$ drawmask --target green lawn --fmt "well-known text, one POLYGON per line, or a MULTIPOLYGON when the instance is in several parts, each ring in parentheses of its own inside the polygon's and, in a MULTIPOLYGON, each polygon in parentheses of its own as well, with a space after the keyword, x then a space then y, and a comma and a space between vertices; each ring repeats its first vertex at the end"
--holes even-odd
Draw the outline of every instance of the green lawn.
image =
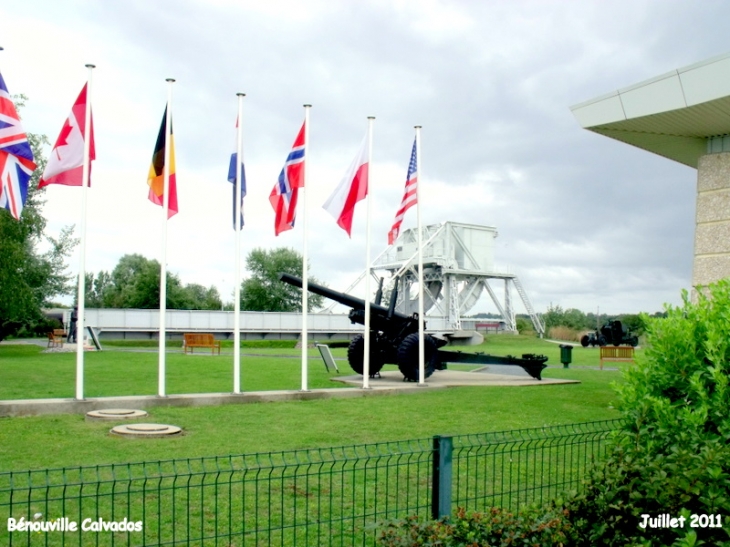
MULTIPOLYGON (((153 408, 149 420, 183 426, 186 435, 177 438, 133 440, 109 435, 110 423, 86 422, 82 416, 66 415, 0 419, 0 471, 233 454, 355 444, 429 437, 435 434, 465 434, 616 418, 620 414, 612 407, 615 398, 611 383, 622 379, 617 370, 598 371, 598 349, 574 348, 572 368, 564 369, 559 363, 559 345, 532 338, 492 335, 484 345, 467 349, 499 354, 544 353, 552 366, 544 371, 544 377, 579 379, 580 384, 528 387, 469 387, 419 391, 407 395, 185 408, 153 408)), ((0 346, 0 399, 74 396, 75 354, 43 354, 38 347, 4 344, 0 346)), ((86 354, 86 396, 155 394, 157 389, 157 354, 153 352, 108 351, 86 354)), ((168 393, 231 392, 232 356, 184 355, 178 349, 167 355, 168 393)), ((289 349, 244 348, 242 360, 242 389, 248 391, 283 389, 299 390, 301 384, 299 350, 289 349)), ((331 381, 320 359, 311 359, 309 369, 309 387, 347 387, 331 381)), ((334 357, 344 357, 345 349, 333 349, 334 357)), ((346 374, 350 369, 343 360, 339 369, 346 374)))

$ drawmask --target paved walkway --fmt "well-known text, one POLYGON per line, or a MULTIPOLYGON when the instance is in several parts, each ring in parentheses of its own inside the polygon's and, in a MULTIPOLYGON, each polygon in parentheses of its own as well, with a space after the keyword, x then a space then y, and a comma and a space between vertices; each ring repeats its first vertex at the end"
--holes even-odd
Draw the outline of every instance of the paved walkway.
POLYGON ((547 386, 561 384, 580 383, 574 380, 546 379, 539 381, 527 376, 446 370, 435 372, 423 385, 413 382, 404 382, 399 371, 385 371, 380 378, 371 379, 369 389, 362 389, 363 377, 358 375, 332 377, 332 381, 344 383, 355 387, 339 387, 306 391, 289 390, 275 391, 247 392, 239 394, 224 393, 170 395, 165 397, 151 396, 98 397, 81 400, 71 399, 37 399, 0 401, 0 417, 64 414, 85 414, 90 411, 117 408, 146 409, 165 406, 206 406, 283 401, 362 397, 384 395, 417 393, 424 389, 441 389, 460 386, 547 386))

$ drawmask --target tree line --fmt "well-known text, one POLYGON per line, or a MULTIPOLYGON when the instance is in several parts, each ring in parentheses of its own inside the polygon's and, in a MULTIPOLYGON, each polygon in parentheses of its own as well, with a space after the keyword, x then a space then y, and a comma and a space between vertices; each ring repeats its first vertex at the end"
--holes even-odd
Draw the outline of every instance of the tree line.
MULTIPOLYGON (((127 254, 122 257, 115 268, 110 272, 87 273, 85 280, 86 287, 85 306, 92 308, 125 308, 158 309, 160 305, 160 262, 137 254, 127 254)), ((250 311, 297 312, 302 310, 301 291, 278 280, 280 271, 301 277, 302 256, 291 248, 280 248, 268 250, 258 248, 251 251, 246 260, 246 267, 251 275, 241 283, 240 309, 250 311)), ((176 274, 167 271, 166 305, 168 309, 212 310, 234 310, 233 302, 224 303, 216 286, 205 287, 199 284, 183 284, 176 274)), ((309 295, 309 309, 321 308, 323 297, 316 295, 309 295)), ((309 277, 310 281, 320 283, 315 278, 309 277)))
MULTIPOLYGON (((620 320, 624 326, 636 334, 642 334, 645 328, 644 321, 641 314, 622 314, 616 315, 602 314, 598 314, 590 312, 586 313, 574 308, 563 309, 560 305, 554 305, 551 303, 542 317, 545 326, 548 330, 553 327, 564 327, 576 331, 596 330, 610 320, 620 320)), ((665 316, 666 312, 656 312, 648 317, 658 317, 665 316)))

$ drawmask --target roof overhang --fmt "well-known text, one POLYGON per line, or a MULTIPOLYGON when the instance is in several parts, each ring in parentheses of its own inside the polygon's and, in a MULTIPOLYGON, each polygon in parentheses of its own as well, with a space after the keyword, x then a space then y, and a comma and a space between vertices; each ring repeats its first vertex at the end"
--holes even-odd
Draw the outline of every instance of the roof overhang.
POLYGON ((708 138, 730 134, 730 54, 725 54, 651 79, 571 107, 572 112, 583 128, 632 145, 695 168, 698 164, 699 157, 708 153, 708 138))

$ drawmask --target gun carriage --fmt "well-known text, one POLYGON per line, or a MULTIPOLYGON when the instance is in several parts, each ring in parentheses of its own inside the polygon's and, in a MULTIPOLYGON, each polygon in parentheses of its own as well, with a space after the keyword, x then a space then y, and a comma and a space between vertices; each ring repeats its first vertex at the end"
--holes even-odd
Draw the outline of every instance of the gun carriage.
POLYGON ((638 344, 638 336, 632 334, 630 330, 623 326, 620 320, 611 320, 594 332, 588 333, 582 336, 580 342, 583 347, 592 346, 601 346, 612 345, 616 346, 623 345, 629 345, 635 348, 638 344))
MULTIPOLYGON (((397 288, 392 291, 389 307, 382 306, 382 278, 374 302, 370 302, 370 334, 369 373, 371 377, 377 375, 385 364, 396 364, 406 381, 419 381, 419 348, 418 313, 408 316, 395 311, 395 304, 397 300, 397 288)), ((436 370, 447 369, 447 363, 460 363, 492 365, 507 365, 520 366, 532 377, 540 380, 542 371, 548 358, 542 355, 524 354, 520 357, 509 356, 497 356, 481 353, 472 353, 457 351, 448 351, 440 349, 449 342, 426 333, 424 337, 424 375, 427 379, 436 370)), ((350 308, 349 318, 352 323, 365 325, 365 300, 336 291, 315 283, 308 282, 308 290, 350 308)), ((364 336, 358 335, 350 343, 347 354, 349 364, 355 373, 364 374, 364 336)), ((286 273, 279 273, 279 280, 302 289, 302 279, 286 273)))

